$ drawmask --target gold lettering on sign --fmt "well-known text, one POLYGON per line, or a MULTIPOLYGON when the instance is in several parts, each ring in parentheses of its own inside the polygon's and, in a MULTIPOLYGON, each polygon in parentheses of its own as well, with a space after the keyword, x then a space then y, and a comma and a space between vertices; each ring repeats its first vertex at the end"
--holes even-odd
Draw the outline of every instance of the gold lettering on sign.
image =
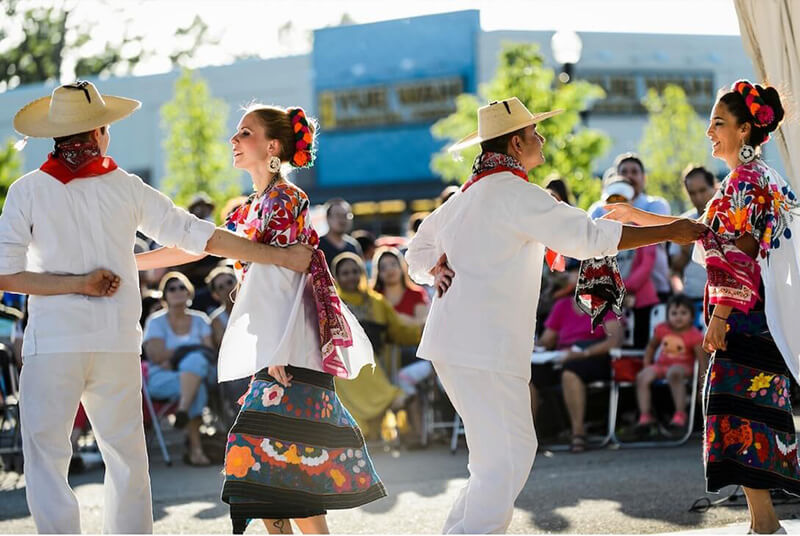
POLYGON ((420 122, 431 122, 456 111, 455 100, 464 90, 463 81, 459 76, 450 78, 432 79, 369 87, 321 91, 318 97, 318 106, 322 125, 328 129, 347 128, 359 128, 420 122))

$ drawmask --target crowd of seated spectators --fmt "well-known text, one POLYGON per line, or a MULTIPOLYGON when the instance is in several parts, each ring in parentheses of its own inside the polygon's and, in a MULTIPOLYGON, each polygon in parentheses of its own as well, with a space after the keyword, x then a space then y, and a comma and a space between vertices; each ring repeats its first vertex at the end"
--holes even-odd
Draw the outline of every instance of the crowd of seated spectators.
MULTIPOLYGON (((687 421, 686 381, 695 359, 701 361, 701 376, 707 355, 702 350, 702 300, 706 277, 705 270, 691 260, 693 246, 660 244, 629 251, 620 251, 616 259, 626 290, 624 305, 627 314, 621 320, 609 313, 599 328, 592 333, 588 319, 575 305, 574 288, 577 277, 576 265, 567 260, 567 271, 562 273, 545 270, 535 343, 537 350, 564 350, 551 361, 532 365, 531 391, 534 414, 541 414, 542 391, 557 387, 567 411, 571 451, 582 452, 586 446, 585 424, 587 383, 611 380, 610 349, 625 346, 646 351, 636 382, 635 428, 639 431, 646 429, 650 435, 656 433, 650 389, 655 380, 664 380, 669 387, 675 410, 667 426, 678 430, 693 425, 687 421), (651 314, 656 306, 667 307, 667 322, 651 326, 651 314)), ((673 212, 665 199, 646 193, 647 176, 645 165, 637 154, 625 153, 618 156, 614 164, 604 175, 602 195, 588 210, 592 218, 601 218, 606 212, 605 206, 611 203, 629 203, 638 209, 669 216, 673 212)), ((715 175, 702 166, 691 165, 686 168, 681 178, 693 208, 682 215, 698 219, 719 186, 715 175)), ((571 203, 569 192, 562 180, 555 179, 545 187, 557 201, 571 203)))

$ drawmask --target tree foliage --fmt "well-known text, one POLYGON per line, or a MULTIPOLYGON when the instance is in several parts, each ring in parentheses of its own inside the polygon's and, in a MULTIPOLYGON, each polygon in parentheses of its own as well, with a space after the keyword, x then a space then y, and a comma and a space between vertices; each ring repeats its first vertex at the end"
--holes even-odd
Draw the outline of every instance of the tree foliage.
POLYGON ((168 132, 163 144, 166 157, 167 174, 161 188, 179 204, 185 205, 198 192, 207 192, 219 207, 229 198, 240 193, 238 174, 232 169, 230 147, 226 140, 226 121, 229 108, 224 101, 212 97, 206 82, 186 69, 177 80, 173 99, 162 106, 161 111, 162 127, 168 132))
MULTIPOLYGON (((541 183, 551 176, 559 176, 565 179, 576 198, 578 205, 586 208, 599 197, 601 184, 593 175, 593 161, 607 151, 611 143, 609 137, 600 131, 580 127, 580 112, 588 108, 593 101, 603 98, 606 94, 600 86, 583 81, 554 85, 556 74, 553 69, 546 67, 537 44, 508 44, 503 47, 497 72, 494 79, 481 89, 482 100, 470 94, 463 94, 456 99, 457 111, 434 124, 431 130, 435 137, 455 141, 475 130, 477 123, 477 108, 484 102, 516 96, 534 113, 554 109, 565 109, 564 113, 542 122, 536 128, 547 140, 544 146, 545 163, 533 169, 530 174, 531 181, 541 183)), ((462 151, 462 158, 458 160, 444 150, 433 156, 431 168, 446 181, 463 181, 468 178, 473 160, 480 150, 476 147, 462 151)))
MULTIPOLYGON (((63 0, 59 5, 47 5, 29 0, 3 0, 4 16, 0 17, 0 43, 4 44, 0 52, 0 91, 11 89, 19 85, 78 77, 130 74, 134 67, 142 61, 165 51, 147 47, 144 35, 131 35, 127 29, 115 40, 105 42, 102 52, 91 54, 84 53, 84 48, 92 39, 93 21, 78 22, 74 14, 78 1, 63 0)), ((176 30, 176 48, 166 52, 174 66, 184 66, 202 44, 215 44, 207 35, 207 26, 198 16, 189 25, 176 30)), ((116 6, 111 16, 123 17, 122 8, 116 6)))
POLYGON ((708 144, 705 134, 706 126, 689 102, 683 89, 675 85, 666 85, 660 95, 655 89, 650 89, 644 101, 649 117, 639 149, 641 156, 647 167, 647 189, 650 194, 662 195, 676 208, 683 209, 687 199, 684 186, 680 179, 682 171, 689 163, 708 164, 709 160, 708 144))
POLYGON ((0 146, 0 207, 4 206, 9 186, 21 175, 22 169, 22 159, 19 152, 14 147, 15 139, 8 139, 4 145, 0 146))

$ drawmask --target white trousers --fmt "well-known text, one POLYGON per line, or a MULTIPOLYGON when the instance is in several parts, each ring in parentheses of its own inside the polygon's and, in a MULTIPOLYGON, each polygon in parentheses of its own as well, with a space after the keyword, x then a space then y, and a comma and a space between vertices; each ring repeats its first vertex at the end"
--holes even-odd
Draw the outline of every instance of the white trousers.
POLYGON ((463 421, 469 453, 468 468, 470 474, 467 484, 460 492, 442 529, 445 534, 478 534, 505 533, 512 520, 514 502, 527 481, 535 456, 538 444, 531 414, 530 393, 527 380, 521 377, 433 361, 434 367, 453 405, 463 421))
POLYGON ((132 353, 64 353, 60 354, 40 354, 25 356, 20 379, 20 403, 27 502, 39 533, 81 533, 80 514, 77 499, 67 480, 68 468, 72 454, 70 435, 79 402, 83 402, 106 467, 104 485, 104 533, 152 533, 153 519, 148 461, 143 426, 140 357, 132 353))

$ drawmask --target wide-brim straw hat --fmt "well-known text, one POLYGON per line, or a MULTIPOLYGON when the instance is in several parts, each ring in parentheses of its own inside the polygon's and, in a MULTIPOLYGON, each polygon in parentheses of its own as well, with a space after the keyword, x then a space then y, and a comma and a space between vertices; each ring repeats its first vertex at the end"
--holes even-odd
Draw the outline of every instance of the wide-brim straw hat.
POLYGON ((14 129, 23 135, 38 138, 59 138, 93 130, 120 120, 130 115, 141 106, 141 102, 133 99, 108 95, 101 95, 91 82, 79 81, 74 84, 64 85, 53 90, 51 96, 40 98, 31 102, 18 111, 13 120, 14 129))
POLYGON ((490 140, 540 122, 563 112, 563 108, 534 114, 533 115, 517 97, 512 97, 504 100, 492 102, 478 109, 478 130, 468 135, 449 147, 447 151, 454 152, 490 140))

